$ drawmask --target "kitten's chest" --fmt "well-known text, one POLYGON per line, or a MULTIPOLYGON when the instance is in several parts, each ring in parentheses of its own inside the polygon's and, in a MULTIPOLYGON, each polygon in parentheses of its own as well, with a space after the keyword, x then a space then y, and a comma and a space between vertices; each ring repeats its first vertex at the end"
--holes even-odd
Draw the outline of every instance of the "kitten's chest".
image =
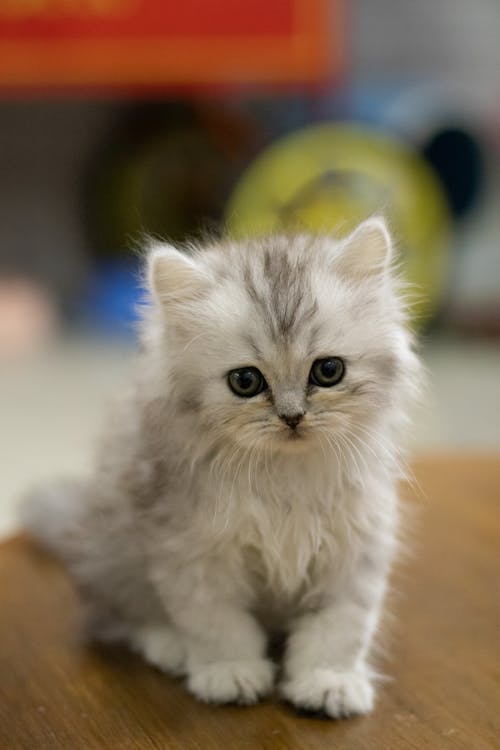
POLYGON ((347 536, 342 514, 341 491, 332 475, 318 471, 309 471, 307 466, 298 467, 290 464, 275 467, 271 478, 264 470, 250 482, 245 471, 225 485, 214 483, 212 526, 214 540, 224 540, 220 549, 226 560, 234 560, 236 573, 247 585, 255 601, 276 604, 280 610, 291 603, 295 610, 299 601, 310 601, 344 552, 347 536))
POLYGON ((298 601, 310 598, 319 580, 332 565, 340 549, 341 541, 333 512, 321 504, 312 502, 311 498, 297 497, 290 494, 280 502, 264 497, 247 498, 247 513, 242 513, 236 537, 245 573, 259 602, 266 601, 284 606, 288 603, 295 607, 298 601))

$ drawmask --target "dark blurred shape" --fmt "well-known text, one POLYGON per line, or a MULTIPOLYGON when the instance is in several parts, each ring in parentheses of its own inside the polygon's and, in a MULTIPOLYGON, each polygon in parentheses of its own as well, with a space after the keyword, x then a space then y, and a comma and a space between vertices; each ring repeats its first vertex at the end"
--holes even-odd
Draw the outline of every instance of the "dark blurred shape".
POLYGON ((174 100, 133 105, 127 113, 122 113, 96 152, 88 169, 83 204, 86 225, 91 246, 99 257, 120 254, 141 243, 146 233, 180 242, 202 231, 218 232, 228 195, 243 167, 260 145, 260 124, 248 114, 220 103, 216 107, 205 101, 174 100))
POLYGON ((477 140, 472 133, 458 127, 451 126, 439 130, 431 136, 427 143, 422 147, 422 154, 433 167, 442 184, 448 199, 454 217, 460 219, 467 215, 476 205, 485 178, 485 168, 483 156, 477 140))
POLYGON ((454 326, 460 330, 461 334, 469 335, 473 338, 482 337, 487 337, 500 343, 500 306, 497 301, 487 302, 475 307, 471 306, 458 305, 450 310, 450 317, 453 321, 454 326))

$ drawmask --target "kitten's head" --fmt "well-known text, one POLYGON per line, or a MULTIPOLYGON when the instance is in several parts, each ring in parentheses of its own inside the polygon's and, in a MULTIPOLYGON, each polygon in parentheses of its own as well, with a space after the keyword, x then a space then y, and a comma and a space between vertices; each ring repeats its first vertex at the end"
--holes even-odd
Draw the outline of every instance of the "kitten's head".
POLYGON ((155 302, 157 334, 154 345, 163 349, 177 412, 194 421, 198 434, 214 446, 222 442, 252 451, 300 452, 328 447, 341 452, 352 443, 366 443, 379 423, 399 420, 416 365, 405 323, 404 309, 391 268, 392 244, 384 220, 373 218, 360 225, 347 239, 337 242, 329 238, 302 235, 213 244, 185 253, 165 244, 152 247, 149 257, 149 283, 155 302))

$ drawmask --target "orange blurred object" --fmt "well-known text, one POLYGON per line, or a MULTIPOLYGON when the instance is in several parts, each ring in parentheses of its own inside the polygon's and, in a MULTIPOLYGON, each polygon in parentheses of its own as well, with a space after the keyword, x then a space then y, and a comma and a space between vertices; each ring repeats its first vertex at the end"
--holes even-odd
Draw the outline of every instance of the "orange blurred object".
POLYGON ((270 84, 319 83, 341 73, 344 54, 345 24, 345 0, 219 0, 215 3, 203 0, 93 0, 3 0, 0 4, 0 91, 87 89, 121 89, 135 91, 140 88, 225 86, 247 84, 270 84))

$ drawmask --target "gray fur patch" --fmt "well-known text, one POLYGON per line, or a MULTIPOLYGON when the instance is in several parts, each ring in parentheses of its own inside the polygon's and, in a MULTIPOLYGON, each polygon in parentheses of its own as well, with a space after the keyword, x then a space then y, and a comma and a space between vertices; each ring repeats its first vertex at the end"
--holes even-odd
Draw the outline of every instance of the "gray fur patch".
POLYGON ((398 368, 398 362, 396 356, 389 352, 384 353, 372 358, 372 362, 376 370, 376 372, 386 380, 393 380, 397 374, 398 368))
POLYGON ((194 414, 199 413, 202 408, 202 401, 199 394, 196 390, 192 389, 183 393, 180 397, 178 403, 179 411, 184 414, 194 414))
POLYGON ((290 259, 283 247, 266 245, 262 250, 260 271, 262 275, 262 281, 258 284, 254 270, 249 264, 243 269, 245 288, 250 299, 260 308, 272 338, 276 341, 282 339, 290 339, 296 336, 302 326, 313 318, 317 311, 317 303, 307 298, 310 285, 305 260, 290 259))

